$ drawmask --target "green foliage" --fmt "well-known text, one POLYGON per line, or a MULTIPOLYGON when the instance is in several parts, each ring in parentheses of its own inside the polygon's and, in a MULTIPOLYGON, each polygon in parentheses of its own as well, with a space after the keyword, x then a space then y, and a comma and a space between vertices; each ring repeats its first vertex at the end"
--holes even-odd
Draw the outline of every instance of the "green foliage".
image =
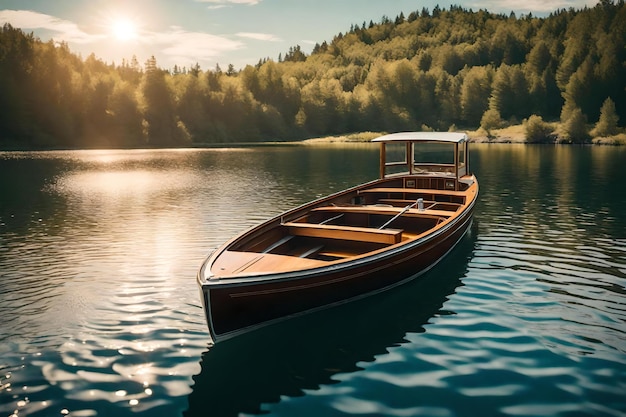
POLYGON ((482 127, 490 134, 505 121, 527 119, 525 126, 529 141, 543 141, 548 134, 545 120, 561 118, 563 138, 574 141, 588 141, 585 122, 595 123, 594 135, 617 133, 626 116, 626 64, 624 37, 626 30, 626 7, 623 1, 604 0, 593 8, 558 10, 546 18, 496 14, 483 10, 475 12, 458 7, 411 10, 396 17, 354 24, 347 31, 317 45, 309 56, 297 45, 275 60, 263 58, 255 65, 238 70, 229 64, 224 72, 217 64, 213 70, 202 70, 199 65, 162 70, 152 58, 142 67, 134 57, 118 66, 106 64, 92 54, 84 60, 70 52, 66 44, 45 43, 6 24, 0 31, 0 147, 92 147, 183 146, 190 143, 296 139, 358 131, 393 131, 429 128, 444 130, 453 125, 467 128, 482 127))
POLYGON ((493 72, 492 67, 480 67, 476 66, 467 70, 464 76, 461 91, 461 95, 460 99, 461 107, 462 120, 470 126, 475 126, 479 125, 482 116, 488 108, 489 102, 489 98, 491 95, 493 72))
POLYGON ((604 102, 602 106, 599 120, 596 124, 592 134, 596 136, 604 137, 616 135, 619 131, 618 126, 619 117, 617 116, 616 111, 615 104, 611 98, 607 98, 604 102))
POLYGON ((500 114, 497 109, 488 109, 481 118, 480 127, 486 131, 488 137, 492 137, 492 131, 500 128, 504 125, 500 114))
POLYGON ((498 110, 502 117, 506 119, 520 116, 525 117, 530 113, 529 98, 529 90, 526 79, 523 73, 522 69, 519 65, 511 66, 504 64, 496 71, 492 87, 492 94, 490 100, 490 107, 498 110))
POLYGON ((172 146, 182 141, 182 133, 179 129, 174 108, 173 96, 165 78, 165 73, 156 66, 156 61, 153 56, 146 64, 146 71, 143 84, 141 91, 145 100, 144 116, 148 144, 152 146, 172 146))
POLYGON ((527 142, 532 143, 544 143, 548 142, 552 139, 552 135, 553 129, 550 124, 544 122, 541 116, 535 115, 531 115, 524 123, 524 128, 527 142))
POLYGON ((580 108, 576 108, 571 111, 567 120, 562 125, 562 133, 564 138, 571 143, 584 143, 588 141, 589 137, 586 125, 587 119, 580 108))

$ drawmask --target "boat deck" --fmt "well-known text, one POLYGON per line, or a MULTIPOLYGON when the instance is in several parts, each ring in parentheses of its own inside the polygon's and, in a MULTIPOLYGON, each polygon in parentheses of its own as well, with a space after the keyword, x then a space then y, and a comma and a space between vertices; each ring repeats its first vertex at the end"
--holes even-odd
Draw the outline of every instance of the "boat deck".
POLYGON ((227 256, 222 256, 214 262, 213 271, 219 271, 222 278, 236 277, 239 274, 252 274, 267 273, 268 271, 277 272, 282 272, 296 270, 302 270, 327 265, 328 262, 314 259, 276 254, 236 251, 227 251, 227 256))

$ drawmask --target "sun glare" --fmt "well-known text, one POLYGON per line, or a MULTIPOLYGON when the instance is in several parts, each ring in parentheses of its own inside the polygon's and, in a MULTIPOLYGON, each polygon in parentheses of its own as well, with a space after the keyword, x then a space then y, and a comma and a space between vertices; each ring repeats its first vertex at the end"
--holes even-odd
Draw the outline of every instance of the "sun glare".
POLYGON ((134 22, 128 19, 124 18, 120 18, 111 23, 111 28, 112 32, 116 39, 122 41, 126 41, 134 39, 137 35, 137 30, 136 26, 134 22))

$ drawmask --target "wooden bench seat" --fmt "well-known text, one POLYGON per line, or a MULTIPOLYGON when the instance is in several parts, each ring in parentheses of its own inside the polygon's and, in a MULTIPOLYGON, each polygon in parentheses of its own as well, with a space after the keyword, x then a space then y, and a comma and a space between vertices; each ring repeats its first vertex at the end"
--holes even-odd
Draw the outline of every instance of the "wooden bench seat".
MULTIPOLYGON (((321 211, 343 213, 359 213, 383 215, 395 215, 403 211, 404 207, 370 205, 369 205, 362 206, 333 206, 319 207, 312 210, 312 212, 317 212, 321 211)), ((421 211, 416 208, 412 208, 403 213, 403 216, 410 217, 424 217, 449 218, 456 213, 452 211, 428 209, 422 210, 421 211)))
MULTIPOLYGON (((450 207, 444 210, 453 212, 458 210, 463 204, 451 202, 442 202, 430 200, 424 200, 424 205, 427 209, 432 206, 437 205, 444 205, 450 207)), ((415 200, 397 199, 383 198, 378 200, 379 203, 384 204, 390 204, 396 206, 400 205, 400 206, 404 207, 407 205, 415 203, 415 200)), ((440 208, 436 210, 442 210, 440 208)))
POLYGON ((361 227, 319 224, 292 222, 282 224, 289 229, 288 230, 291 235, 345 240, 360 241, 387 244, 395 244, 401 241, 403 231, 398 229, 380 229, 361 227))
POLYGON ((463 191, 437 190, 439 189, 423 189, 401 188, 371 188, 358 191, 360 194, 365 193, 400 193, 409 194, 432 195, 448 195, 458 197, 466 197, 467 193, 463 191))

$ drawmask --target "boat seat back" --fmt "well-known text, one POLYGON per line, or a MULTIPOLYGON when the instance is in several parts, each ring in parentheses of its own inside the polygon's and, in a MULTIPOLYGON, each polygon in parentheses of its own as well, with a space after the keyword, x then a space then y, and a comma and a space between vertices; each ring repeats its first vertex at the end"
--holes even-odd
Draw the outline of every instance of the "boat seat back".
POLYGON ((289 234, 296 236, 301 236, 334 239, 369 242, 373 243, 390 244, 395 244, 401 242, 403 230, 399 229, 379 229, 360 227, 320 224, 294 222, 284 223, 283 226, 288 228, 289 234))

